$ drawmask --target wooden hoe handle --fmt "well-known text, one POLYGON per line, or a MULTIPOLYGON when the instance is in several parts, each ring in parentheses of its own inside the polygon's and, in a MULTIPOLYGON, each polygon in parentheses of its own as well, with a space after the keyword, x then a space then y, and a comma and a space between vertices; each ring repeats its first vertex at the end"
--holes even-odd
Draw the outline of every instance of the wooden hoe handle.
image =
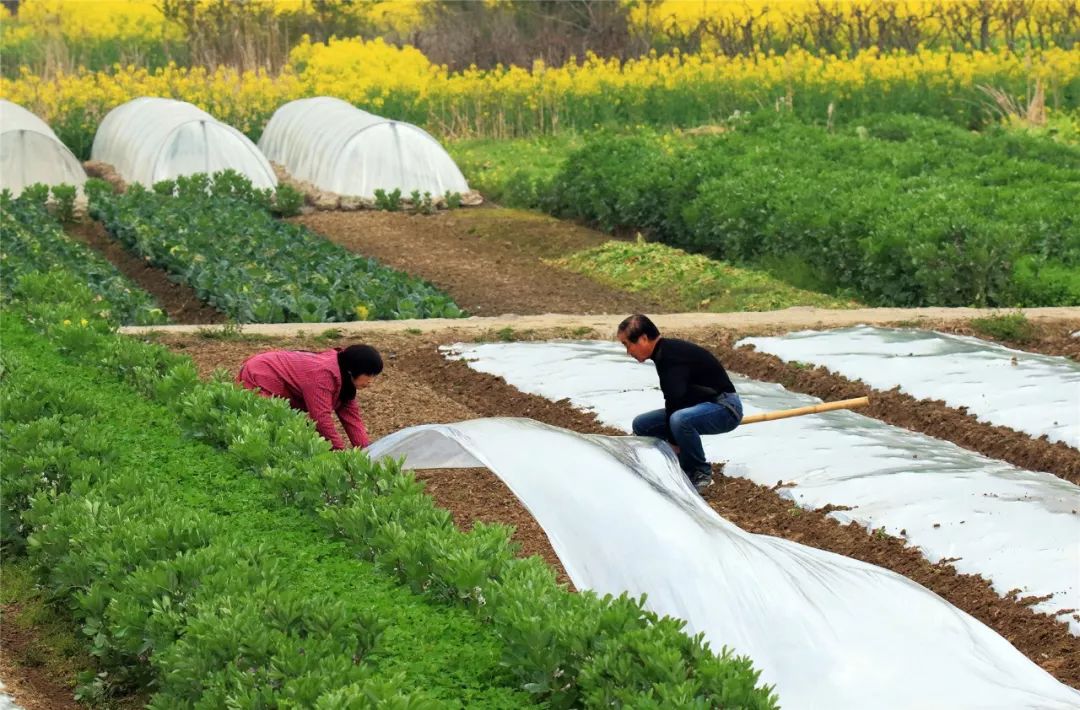
POLYGON ((841 409, 847 409, 869 405, 869 397, 863 397, 796 408, 762 413, 749 416, 743 418, 741 425, 818 413, 841 409))

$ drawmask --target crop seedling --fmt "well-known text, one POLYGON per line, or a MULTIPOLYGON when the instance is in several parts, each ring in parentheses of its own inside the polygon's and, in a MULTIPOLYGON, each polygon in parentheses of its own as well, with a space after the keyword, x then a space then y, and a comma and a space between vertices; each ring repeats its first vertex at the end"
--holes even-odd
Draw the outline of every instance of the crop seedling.
POLYGON ((397 188, 388 193, 384 190, 380 188, 375 190, 375 208, 392 212, 401 210, 401 190, 397 188))

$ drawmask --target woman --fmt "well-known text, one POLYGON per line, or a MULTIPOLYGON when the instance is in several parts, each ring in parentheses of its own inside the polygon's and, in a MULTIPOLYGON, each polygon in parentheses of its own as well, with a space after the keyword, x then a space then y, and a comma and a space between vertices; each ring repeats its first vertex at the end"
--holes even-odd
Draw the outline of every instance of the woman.
POLYGON ((236 379, 237 383, 266 397, 279 397, 289 400, 291 407, 308 413, 320 434, 331 443, 334 450, 345 449, 344 444, 335 427, 331 413, 336 412, 352 445, 359 448, 368 447, 370 440, 355 399, 357 390, 368 387, 383 368, 382 358, 376 349, 367 345, 353 345, 343 349, 334 349, 321 352, 276 350, 254 355, 244 362, 236 379))

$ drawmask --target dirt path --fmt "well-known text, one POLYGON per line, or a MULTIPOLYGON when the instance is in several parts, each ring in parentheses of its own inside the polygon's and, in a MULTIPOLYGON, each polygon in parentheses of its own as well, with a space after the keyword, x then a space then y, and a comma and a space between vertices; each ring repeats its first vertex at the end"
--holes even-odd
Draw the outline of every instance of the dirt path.
MULTIPOLYGON (((875 308, 844 310, 833 310, 805 307, 797 307, 776 311, 723 313, 684 313, 650 314, 661 329, 721 328, 756 334, 763 334, 809 328, 828 328, 862 324, 931 328, 950 323, 966 326, 971 319, 991 316, 1001 312, 995 309, 961 308, 875 308)), ((517 332, 567 330, 590 331, 613 335, 618 324, 631 310, 609 315, 586 315, 549 313, 541 315, 474 317, 459 319, 438 318, 386 321, 363 321, 339 323, 244 324, 243 333, 281 337, 294 337, 335 329, 346 335, 365 335, 370 333, 441 332, 475 333, 510 328, 517 332)), ((1023 308, 1022 313, 1031 321, 1056 325, 1061 328, 1080 330, 1080 307, 1023 308)), ((131 326, 122 328, 121 332, 136 334, 157 331, 165 333, 191 333, 201 329, 198 324, 166 326, 131 326)))
POLYGON ((26 710, 75 710, 85 707, 75 700, 73 678, 59 678, 52 674, 54 670, 45 661, 50 649, 40 645, 32 626, 27 627, 12 620, 20 615, 21 609, 15 604, 4 604, 0 610, 0 678, 5 684, 4 692, 8 693, 20 707, 26 710))
POLYGON ((67 227, 66 233, 100 253, 132 281, 155 298, 172 322, 180 324, 214 324, 226 322, 225 316, 199 299, 191 287, 172 281, 164 270, 152 266, 143 259, 129 252, 121 245, 110 237, 100 222, 84 220, 67 227))
POLYGON ((657 309, 657 304, 648 298, 607 287, 580 275, 545 265, 541 260, 597 246, 611 240, 605 234, 539 214, 516 210, 494 208, 445 211, 431 216, 384 212, 321 212, 298 218, 295 221, 356 253, 372 257, 383 264, 423 278, 448 293, 469 314, 484 316, 505 314, 572 313, 618 313, 657 309))
MULTIPOLYGON (((959 574, 950 564, 932 564, 901 538, 873 534, 856 524, 842 525, 827 516, 827 510, 812 511, 798 508, 773 490, 742 479, 729 479, 709 490, 705 499, 724 517, 748 531, 777 536, 886 567, 925 586, 994 629, 1040 666, 1071 686, 1080 688, 1080 640, 1053 618, 1031 611, 1032 599, 1001 598, 982 577, 959 574)), ((522 416, 581 432, 620 434, 599 424, 593 416, 573 409, 567 402, 553 402, 521 392, 497 378, 471 370, 465 363, 446 361, 436 347, 455 338, 414 333, 410 334, 371 333, 368 340, 384 353, 388 366, 376 387, 363 393, 361 404, 374 438, 419 423, 448 422, 478 416, 522 416)), ((457 523, 466 527, 476 520, 516 525, 515 540, 521 543, 526 554, 538 554, 564 575, 542 529, 500 481, 486 470, 471 470, 423 474, 437 503, 451 510, 457 523)), ((318 349, 346 342, 314 338, 258 342, 208 340, 187 334, 163 337, 164 343, 191 356, 205 375, 217 367, 236 368, 245 357, 258 350, 275 347, 318 349)), ((925 405, 935 411, 947 409, 943 404, 925 405)), ((776 471, 777 481, 785 478, 783 471, 776 471)))

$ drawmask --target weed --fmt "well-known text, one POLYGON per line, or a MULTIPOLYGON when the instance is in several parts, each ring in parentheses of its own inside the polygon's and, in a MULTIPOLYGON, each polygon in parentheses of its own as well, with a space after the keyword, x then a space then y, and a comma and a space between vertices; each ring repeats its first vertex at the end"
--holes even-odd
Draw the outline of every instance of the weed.
MULTIPOLYGON (((244 333, 244 324, 228 321, 219 327, 206 326, 196 329, 196 336, 205 340, 212 340, 246 342, 260 342, 272 340, 273 336, 255 333, 244 333)), ((297 337, 303 337, 302 330, 297 337)))
POLYGON ((409 335, 418 335, 422 334, 422 330, 418 328, 411 327, 404 330, 405 333, 409 335))
POLYGON ((201 338, 207 340, 240 340, 243 336, 243 324, 238 323, 231 321, 227 321, 218 328, 212 327, 201 327, 196 330, 196 334, 201 338))
POLYGON ((321 340, 336 340, 342 338, 345 332, 340 328, 332 327, 325 330, 315 338, 321 340))
POLYGON ((989 316, 984 318, 973 319, 970 323, 971 327, 982 335, 995 339, 1020 343, 1027 343, 1036 336, 1036 328, 1021 311, 1013 313, 989 316))

